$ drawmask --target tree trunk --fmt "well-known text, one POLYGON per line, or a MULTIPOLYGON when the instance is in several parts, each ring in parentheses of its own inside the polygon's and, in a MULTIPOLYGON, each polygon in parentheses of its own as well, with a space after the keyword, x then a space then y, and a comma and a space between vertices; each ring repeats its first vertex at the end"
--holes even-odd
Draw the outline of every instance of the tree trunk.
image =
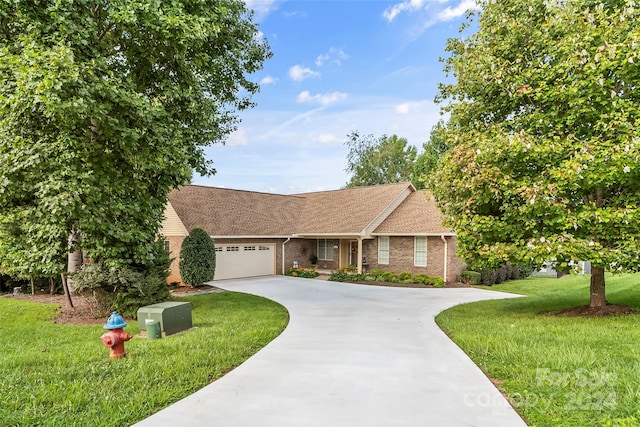
POLYGON ((35 282, 33 278, 30 279, 31 287, 31 294, 34 295, 35 295, 35 282))
POLYGON ((62 284, 65 296, 66 296, 67 304, 69 308, 74 308, 70 292, 69 291, 68 285, 65 273, 61 273, 62 284))
POLYGON ((66 291, 71 292, 73 288, 73 281, 71 277, 69 277, 70 274, 76 272, 81 266, 83 262, 83 255, 81 250, 79 246, 79 237, 75 225, 70 235, 68 243, 70 252, 68 254, 66 279, 67 287, 66 291))
POLYGON ((50 290, 50 295, 54 295, 55 291, 55 283, 53 277, 51 277, 49 278, 50 290))
POLYGON ((605 272, 604 268, 592 266, 591 272, 590 287, 590 308, 598 308, 603 307, 607 305, 605 290, 605 272))

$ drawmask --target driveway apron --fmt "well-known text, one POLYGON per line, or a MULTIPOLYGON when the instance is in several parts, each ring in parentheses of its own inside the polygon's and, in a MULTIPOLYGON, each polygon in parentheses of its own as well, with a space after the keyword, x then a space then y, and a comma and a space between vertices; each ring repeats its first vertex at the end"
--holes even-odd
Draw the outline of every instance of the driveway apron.
POLYGON ((340 426, 527 426, 482 371, 435 325, 434 317, 446 308, 466 302, 514 297, 509 294, 470 288, 434 289, 396 288, 348 284, 278 276, 268 277, 216 282, 216 286, 229 290, 262 296, 282 304, 290 312, 290 322, 283 333, 263 349, 227 375, 190 396, 140 422, 137 426, 263 426, 267 427, 340 426))

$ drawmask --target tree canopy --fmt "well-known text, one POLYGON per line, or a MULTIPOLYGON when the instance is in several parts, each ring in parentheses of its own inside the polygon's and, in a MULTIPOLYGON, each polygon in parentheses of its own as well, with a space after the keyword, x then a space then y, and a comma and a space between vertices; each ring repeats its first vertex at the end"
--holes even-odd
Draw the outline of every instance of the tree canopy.
POLYGON ((476 265, 494 266, 507 262, 550 262, 561 268, 572 267, 578 259, 592 262, 591 307, 606 305, 603 271, 635 271, 639 269, 640 213, 637 208, 640 201, 640 92, 637 87, 640 77, 640 9, 635 1, 616 0, 601 2, 582 0, 566 2, 503 0, 480 2, 477 32, 469 37, 449 40, 445 70, 456 78, 454 83, 441 85, 438 99, 450 115, 445 134, 455 147, 446 157, 445 166, 434 175, 432 189, 451 226, 457 231, 459 254, 476 265))
POLYGON ((270 53, 242 0, 163 1, 157 0, 81 0, 70 2, 24 0, 20 1, 0 0, 0 199, 0 263, 4 269, 53 274, 64 270, 64 254, 79 247, 93 259, 102 259, 111 265, 144 264, 153 260, 152 246, 162 219, 168 191, 189 181, 193 170, 205 175, 215 171, 202 150, 208 145, 225 140, 238 121, 237 111, 252 106, 250 98, 259 88, 247 75, 261 68, 270 53))
POLYGON ((427 187, 431 175, 435 173, 437 169, 442 166, 442 160, 445 154, 452 148, 444 133, 445 127, 444 122, 440 121, 432 128, 430 135, 429 140, 424 143, 422 152, 417 157, 414 165, 413 176, 413 182, 417 189, 422 189, 427 187))
POLYGON ((372 134, 366 135, 360 135, 356 130, 348 135, 348 139, 345 143, 349 149, 346 171, 352 176, 346 186, 347 188, 354 187, 412 181, 414 164, 417 153, 416 148, 408 144, 407 140, 396 135, 376 137, 372 134))

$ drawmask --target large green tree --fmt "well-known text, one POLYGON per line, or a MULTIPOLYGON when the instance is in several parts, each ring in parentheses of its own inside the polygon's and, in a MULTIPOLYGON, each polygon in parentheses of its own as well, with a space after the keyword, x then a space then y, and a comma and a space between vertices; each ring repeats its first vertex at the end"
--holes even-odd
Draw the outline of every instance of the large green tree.
POLYGON ((475 264, 491 266, 507 262, 551 262, 562 268, 570 267, 578 260, 591 261, 590 307, 601 307, 606 304, 604 271, 639 270, 640 212, 640 90, 640 9, 636 1, 617 0, 601 1, 492 0, 480 2, 476 34, 449 41, 446 71, 456 79, 454 83, 441 85, 439 99, 450 116, 446 137, 456 145, 434 179, 433 191, 453 228, 458 232, 460 255, 475 264))
POLYGON ((354 187, 411 181, 413 177, 413 170, 417 152, 416 148, 408 144, 407 140, 396 135, 376 137, 372 134, 366 135, 361 135, 356 131, 352 131, 345 143, 349 149, 346 171, 352 176, 346 186, 347 188, 354 187))
POLYGON ((414 164, 413 178, 413 182, 416 188, 422 189, 427 186, 431 175, 442 165, 444 155, 452 148, 449 141, 445 138, 445 122, 439 121, 432 129, 430 135, 429 140, 424 143, 422 152, 417 157, 414 164))
POLYGON ((205 158, 203 148, 215 142, 222 142, 237 124, 237 111, 251 106, 250 96, 258 90, 257 84, 249 80, 249 74, 259 69, 270 54, 243 0, 69 0, 0 0, 0 242, 0 262, 3 268, 48 275, 64 271, 63 254, 81 248, 83 252, 112 266, 152 263, 154 244, 169 190, 189 181, 193 170, 205 175, 215 171, 205 158))

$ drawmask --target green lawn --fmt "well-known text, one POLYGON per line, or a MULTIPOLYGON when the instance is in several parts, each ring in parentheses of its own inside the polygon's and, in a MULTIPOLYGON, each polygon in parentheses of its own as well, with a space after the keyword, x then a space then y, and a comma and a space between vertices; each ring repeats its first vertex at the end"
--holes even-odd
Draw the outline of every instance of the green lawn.
MULTIPOLYGON (((55 307, 0 297, 0 426, 125 426, 139 421, 210 383, 241 363, 281 333, 288 321, 288 312, 278 304, 256 296, 225 292, 182 298, 178 300, 192 302, 194 330, 152 341, 135 337, 126 344, 127 358, 113 360, 99 338, 104 332, 101 325, 87 326, 58 325, 49 321, 55 316, 55 307)), ((136 322, 130 322, 125 330, 135 336, 139 331, 136 322)))
MULTIPOLYGON (((549 278, 531 278, 491 287, 489 289, 526 295, 526 298, 480 302, 458 306, 441 313, 436 320, 445 332, 491 377, 500 381, 503 393, 509 397, 520 414, 532 426, 640 426, 640 314, 594 318, 580 318, 543 314, 589 303, 589 276, 567 276, 561 279, 549 278)), ((607 296, 610 303, 634 307, 640 311, 640 275, 607 276, 607 296)))

